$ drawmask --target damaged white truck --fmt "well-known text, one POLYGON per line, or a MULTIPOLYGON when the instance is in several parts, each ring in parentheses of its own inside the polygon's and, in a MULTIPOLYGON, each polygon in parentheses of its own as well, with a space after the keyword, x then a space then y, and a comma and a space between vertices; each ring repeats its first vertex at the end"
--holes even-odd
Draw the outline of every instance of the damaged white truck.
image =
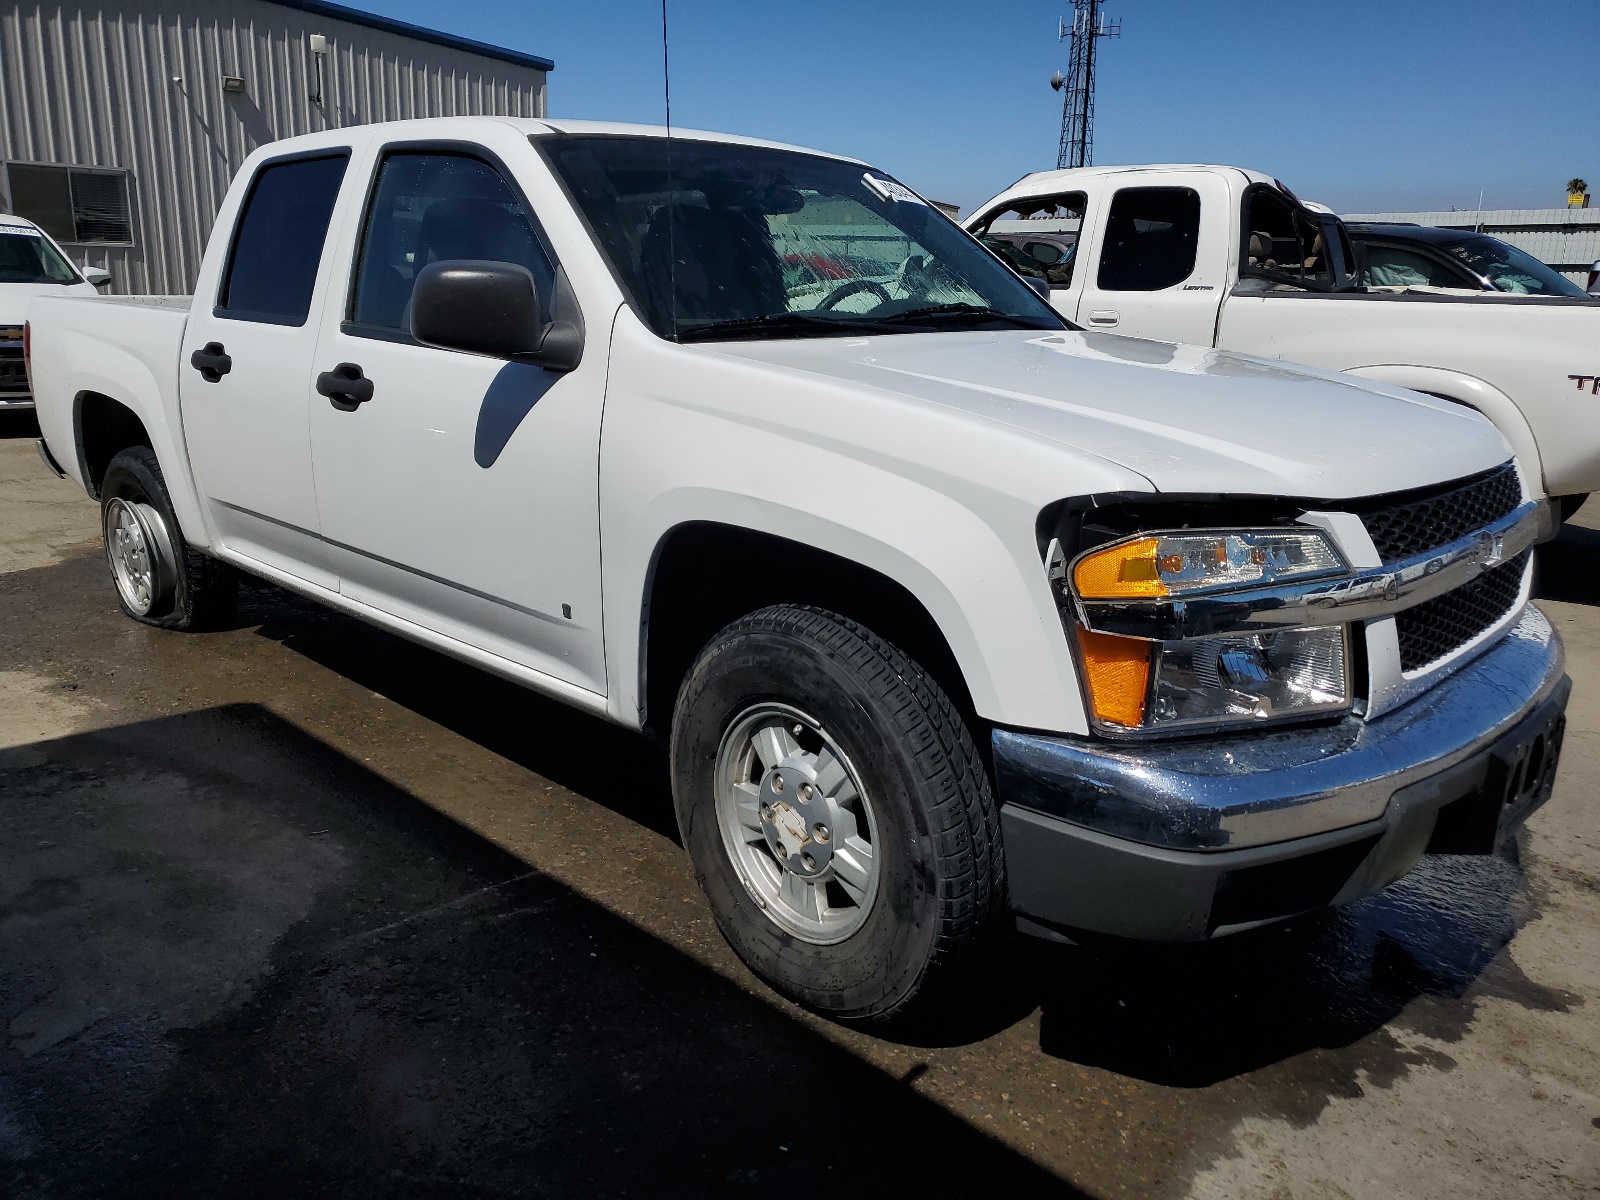
MULTIPOLYGON (((1081 326, 1160 341, 1190 343, 1330 368, 1443 397, 1486 414, 1508 438, 1536 494, 1552 499, 1546 536, 1600 486, 1600 411, 1581 381, 1600 370, 1600 301, 1531 259, 1518 291, 1383 285, 1387 281, 1451 282, 1442 267, 1431 276, 1400 268, 1424 266, 1417 254, 1366 235, 1352 239, 1341 220, 1324 207, 1303 205, 1283 184, 1258 172, 1219 165, 1088 167, 1031 174, 977 208, 962 224, 1016 269, 1037 281, 1058 311, 1081 326)), ((1471 252, 1467 252, 1454 275, 1470 278, 1471 252)))
POLYGON ((735 137, 553 121, 463 118, 330 131, 265 147, 250 156, 224 202, 192 299, 37 300, 27 340, 46 458, 101 501, 109 567, 122 608, 134 620, 182 631, 225 624, 243 570, 667 743, 681 836, 722 932, 748 965, 782 993, 838 1020, 884 1022, 931 1001, 1010 923, 1053 938, 1204 939, 1373 893, 1432 851, 1487 853, 1551 793, 1569 688, 1558 638, 1529 600, 1538 492, 1490 421, 1442 400, 1250 358, 1075 331, 1020 279, 910 190, 864 163, 735 137))

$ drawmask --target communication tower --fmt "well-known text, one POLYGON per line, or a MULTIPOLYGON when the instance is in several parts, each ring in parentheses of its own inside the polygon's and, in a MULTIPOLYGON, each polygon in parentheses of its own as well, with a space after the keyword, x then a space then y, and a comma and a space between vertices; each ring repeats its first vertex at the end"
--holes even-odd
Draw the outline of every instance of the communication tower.
POLYGON ((1092 149, 1096 45, 1101 38, 1120 37, 1121 19, 1110 19, 1101 11, 1104 0, 1072 0, 1074 17, 1070 27, 1063 16, 1058 24, 1058 42, 1071 38, 1067 73, 1055 72, 1050 81, 1052 88, 1063 93, 1063 111, 1057 163, 1058 169, 1091 165, 1092 149))

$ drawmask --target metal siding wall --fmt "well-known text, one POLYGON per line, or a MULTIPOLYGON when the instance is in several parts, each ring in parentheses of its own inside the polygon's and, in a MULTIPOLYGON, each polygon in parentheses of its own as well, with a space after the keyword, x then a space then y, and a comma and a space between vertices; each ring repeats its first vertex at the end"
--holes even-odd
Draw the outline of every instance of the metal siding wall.
POLYGON ((282 137, 362 123, 444 115, 545 115, 546 78, 543 71, 257 0, 166 0, 160 4, 108 0, 103 4, 0 3, 0 157, 16 160, 129 169, 135 245, 128 247, 67 246, 76 262, 110 268, 118 293, 181 293, 192 287, 215 213, 239 164, 257 146, 282 137), (311 33, 326 34, 331 46, 325 64, 324 106, 309 101, 314 65, 306 43, 311 33), (245 93, 222 93, 223 75, 244 77, 245 93))

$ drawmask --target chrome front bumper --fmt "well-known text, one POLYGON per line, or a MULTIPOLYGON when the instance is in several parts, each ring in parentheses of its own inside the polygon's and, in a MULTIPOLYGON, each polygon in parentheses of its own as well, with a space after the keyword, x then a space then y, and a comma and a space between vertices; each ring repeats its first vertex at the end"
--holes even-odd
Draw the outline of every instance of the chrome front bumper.
POLYGON ((1152 743, 1115 743, 996 730, 992 736, 996 783, 1003 802, 1120 839, 1179 850, 1220 851, 1302 838, 1379 819, 1398 790, 1455 766, 1487 748, 1565 683, 1564 656, 1558 635, 1531 603, 1507 633, 1480 655, 1412 701, 1370 722, 1351 717, 1337 724, 1152 743))
POLYGON ((1512 628, 1485 652, 1417 699, 1370 722, 1134 746, 995 731, 993 744, 1011 900, 1020 928, 1042 936, 1071 939, 1089 933, 1167 943, 1205 939, 1365 896, 1406 875, 1425 852, 1488 853, 1550 796, 1559 762, 1569 690, 1559 638, 1531 605, 1512 628))

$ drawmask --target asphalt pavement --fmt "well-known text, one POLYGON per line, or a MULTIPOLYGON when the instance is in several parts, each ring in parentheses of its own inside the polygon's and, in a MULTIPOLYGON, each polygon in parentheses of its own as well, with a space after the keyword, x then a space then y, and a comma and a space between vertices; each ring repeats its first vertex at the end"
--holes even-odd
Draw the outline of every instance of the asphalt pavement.
POLYGON ((643 740, 262 583, 246 587, 236 629, 202 636, 151 631, 120 616, 97 543, 96 506, 38 463, 29 418, 0 417, 0 918, 0 1196, 525 1197, 816 1195, 1190 1197, 1600 1197, 1600 848, 1600 503, 1540 552, 1540 602, 1566 639, 1575 686, 1557 793, 1502 858, 1430 857, 1412 877, 1363 903, 1203 946, 1163 950, 1079 949, 1017 940, 959 1018, 885 1039, 833 1027, 775 998, 722 944, 674 838, 664 756, 643 740))

